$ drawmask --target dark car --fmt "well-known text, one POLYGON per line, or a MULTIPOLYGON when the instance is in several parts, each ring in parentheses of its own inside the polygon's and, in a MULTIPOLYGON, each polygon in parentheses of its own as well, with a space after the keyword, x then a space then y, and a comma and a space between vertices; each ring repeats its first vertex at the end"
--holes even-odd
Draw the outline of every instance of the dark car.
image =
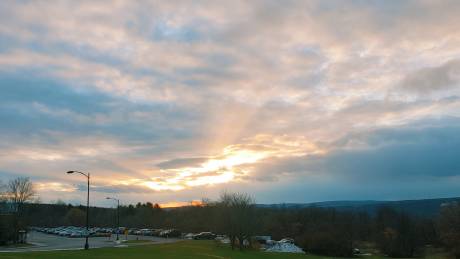
POLYGON ((202 232, 194 236, 194 239, 197 240, 212 240, 216 238, 216 235, 211 232, 202 232))

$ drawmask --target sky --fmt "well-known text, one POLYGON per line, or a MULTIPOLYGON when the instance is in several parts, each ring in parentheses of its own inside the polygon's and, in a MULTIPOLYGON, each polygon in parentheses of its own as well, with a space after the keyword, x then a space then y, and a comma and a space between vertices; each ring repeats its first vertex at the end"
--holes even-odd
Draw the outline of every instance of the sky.
POLYGON ((216 200, 223 191, 249 193, 259 203, 305 202, 339 200, 394 200, 460 196, 460 1, 352 1, 45 1, 0 1, 0 178, 5 182, 16 177, 30 177, 42 202, 64 201, 77 204, 85 201, 85 178, 80 175, 66 175, 68 169, 91 173, 91 205, 112 206, 107 196, 120 198, 123 204, 149 201, 167 206, 186 204, 206 198, 216 200))

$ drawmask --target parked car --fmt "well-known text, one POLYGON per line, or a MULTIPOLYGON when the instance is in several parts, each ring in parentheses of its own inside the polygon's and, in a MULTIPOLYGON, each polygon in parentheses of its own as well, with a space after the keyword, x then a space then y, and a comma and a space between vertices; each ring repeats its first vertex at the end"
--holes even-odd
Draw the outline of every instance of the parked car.
POLYGON ((153 229, 152 232, 152 236, 154 236, 159 237, 162 231, 165 231, 162 229, 153 229))
POLYGON ((140 235, 147 236, 151 236, 153 234, 152 230, 148 229, 142 229, 138 232, 140 232, 140 235))
POLYGON ((75 232, 71 233, 70 237, 74 238, 78 238, 83 237, 85 236, 83 232, 84 231, 77 230, 79 231, 73 231, 75 232))
POLYGON ((280 240, 279 243, 287 243, 294 244, 294 239, 290 238, 284 238, 280 240))
POLYGON ((133 235, 134 235, 137 230, 138 232, 138 229, 134 228, 132 228, 128 230, 128 234, 133 235))
POLYGON ((195 235, 196 234, 190 233, 186 233, 188 234, 183 233, 182 238, 185 239, 190 239, 188 240, 194 239, 195 235))
POLYGON ((194 235, 193 239, 198 240, 212 240, 216 238, 216 235, 211 232, 202 232, 196 235, 194 235))
POLYGON ((181 236, 181 232, 179 230, 173 229, 169 229, 167 230, 163 230, 160 234, 159 236, 161 237, 168 238, 175 237, 179 237, 181 236))

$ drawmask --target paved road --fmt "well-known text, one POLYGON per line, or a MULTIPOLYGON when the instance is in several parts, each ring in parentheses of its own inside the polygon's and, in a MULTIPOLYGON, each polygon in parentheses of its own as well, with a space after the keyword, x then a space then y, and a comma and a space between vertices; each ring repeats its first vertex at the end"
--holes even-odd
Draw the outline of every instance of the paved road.
MULTIPOLYGON (((71 238, 42 233, 33 231, 28 234, 28 243, 33 244, 33 246, 21 248, 4 248, 0 247, 0 252, 9 252, 32 251, 64 250, 71 250, 82 249, 85 242, 85 238, 71 238)), ((113 247, 121 247, 135 245, 139 244, 128 244, 121 242, 115 242, 116 235, 112 235, 111 240, 107 237, 90 237, 89 242, 90 248, 113 247)), ((175 242, 180 239, 169 238, 171 239, 147 236, 140 236, 128 235, 127 240, 144 240, 148 243, 157 244, 175 242)), ((125 240, 127 238, 123 235, 119 235, 121 240, 125 240)))

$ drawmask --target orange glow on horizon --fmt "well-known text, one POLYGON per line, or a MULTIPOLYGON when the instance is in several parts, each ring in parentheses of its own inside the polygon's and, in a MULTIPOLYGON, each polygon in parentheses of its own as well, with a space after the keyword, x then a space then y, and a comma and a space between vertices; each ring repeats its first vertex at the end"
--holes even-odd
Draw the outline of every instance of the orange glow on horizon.
POLYGON ((161 208, 174 208, 188 206, 202 206, 203 204, 203 202, 199 200, 193 200, 189 202, 173 202, 161 203, 159 204, 161 208))

